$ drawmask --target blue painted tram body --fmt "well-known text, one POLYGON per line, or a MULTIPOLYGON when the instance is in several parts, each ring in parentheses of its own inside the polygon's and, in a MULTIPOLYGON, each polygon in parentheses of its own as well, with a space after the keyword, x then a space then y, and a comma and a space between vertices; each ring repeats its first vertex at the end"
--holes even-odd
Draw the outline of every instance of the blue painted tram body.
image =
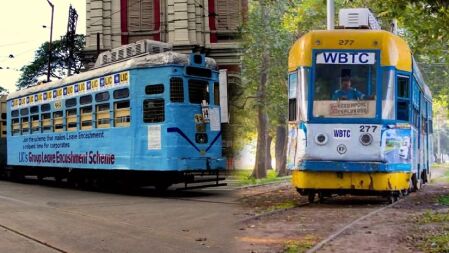
POLYGON ((219 73, 213 60, 200 54, 185 55, 168 51, 156 54, 146 54, 53 82, 32 87, 9 95, 7 103, 8 127, 7 162, 9 167, 17 171, 47 175, 62 173, 85 172, 112 174, 122 177, 128 176, 145 183, 166 187, 174 183, 184 183, 193 182, 195 173, 216 174, 218 180, 218 172, 225 170, 225 159, 222 155, 219 73))

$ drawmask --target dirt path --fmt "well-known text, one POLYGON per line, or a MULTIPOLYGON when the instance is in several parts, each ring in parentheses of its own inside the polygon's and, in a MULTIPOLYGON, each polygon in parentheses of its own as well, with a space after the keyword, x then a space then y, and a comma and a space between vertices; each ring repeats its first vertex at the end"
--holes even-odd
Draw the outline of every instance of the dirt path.
MULTIPOLYGON (((340 197, 329 199, 325 203, 305 205, 306 199, 299 196, 289 184, 267 186, 257 189, 241 190, 242 216, 242 221, 239 225, 240 231, 237 239, 241 252, 304 252, 350 223, 365 215, 388 205, 384 199, 377 197, 340 197)), ((437 203, 437 198, 442 195, 449 194, 449 185, 440 184, 428 185, 420 192, 411 194, 393 207, 384 209, 378 213, 351 226, 337 237, 320 248, 317 252, 420 252, 418 247, 420 238, 415 237, 421 232, 418 217, 427 210, 443 209, 448 207, 437 203)))

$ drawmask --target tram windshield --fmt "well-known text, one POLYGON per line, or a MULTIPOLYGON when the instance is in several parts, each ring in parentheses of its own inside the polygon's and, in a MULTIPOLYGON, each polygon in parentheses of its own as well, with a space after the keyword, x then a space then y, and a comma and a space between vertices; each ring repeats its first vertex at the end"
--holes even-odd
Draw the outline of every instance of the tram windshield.
MULTIPOLYGON (((314 90, 313 117, 346 118, 371 118, 375 117, 376 103, 376 68, 374 60, 374 53, 372 53, 372 60, 368 60, 368 57, 362 58, 366 60, 363 63, 355 61, 351 62, 356 64, 342 64, 338 62, 331 62, 328 64, 324 60, 326 56, 319 58, 320 54, 317 55, 317 62, 315 72, 314 90)), ((338 61, 338 54, 335 59, 338 61)), ((349 59, 352 54, 348 54, 349 59)))

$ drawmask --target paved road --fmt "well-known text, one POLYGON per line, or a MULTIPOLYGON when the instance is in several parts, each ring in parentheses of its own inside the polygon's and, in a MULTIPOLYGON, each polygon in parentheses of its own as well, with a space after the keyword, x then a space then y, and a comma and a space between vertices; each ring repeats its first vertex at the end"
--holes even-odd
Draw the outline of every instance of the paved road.
POLYGON ((237 218, 234 216, 235 198, 228 189, 211 189, 186 192, 169 192, 167 196, 161 197, 151 190, 143 190, 132 194, 118 193, 106 193, 48 186, 0 181, 0 252, 153 252, 161 252, 165 253, 176 252, 233 252, 233 233, 237 218))

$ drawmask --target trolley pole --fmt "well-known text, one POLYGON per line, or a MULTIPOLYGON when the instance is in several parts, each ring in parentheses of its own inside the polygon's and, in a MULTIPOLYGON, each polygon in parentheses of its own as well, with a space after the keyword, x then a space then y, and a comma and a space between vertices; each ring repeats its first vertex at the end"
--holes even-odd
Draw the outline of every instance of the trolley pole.
POLYGON ((334 0, 327 0, 327 30, 333 30, 334 28, 335 9, 334 6, 334 0))
POLYGON ((49 46, 48 61, 48 67, 47 78, 47 82, 50 82, 51 69, 51 65, 52 47, 52 39, 53 25, 54 9, 54 5, 49 1, 51 0, 47 0, 52 10, 51 15, 51 19, 50 36, 49 46))

